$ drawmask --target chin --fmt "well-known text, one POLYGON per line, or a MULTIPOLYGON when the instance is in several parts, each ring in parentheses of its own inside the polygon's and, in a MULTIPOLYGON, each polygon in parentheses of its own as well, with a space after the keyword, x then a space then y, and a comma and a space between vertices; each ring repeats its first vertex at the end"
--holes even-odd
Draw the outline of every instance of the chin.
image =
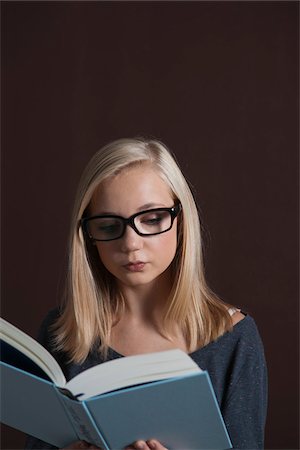
POLYGON ((131 279, 128 279, 124 280, 118 280, 123 284, 132 287, 140 287, 149 285, 155 282, 155 279, 137 280, 136 278, 135 280, 131 279))
POLYGON ((143 272, 139 272, 128 274, 125 278, 124 276, 116 277, 119 283, 129 287, 135 287, 139 288, 145 286, 143 287, 148 287, 155 284, 163 281, 165 275, 169 280, 168 271, 167 269, 161 273, 156 273, 151 275, 148 273, 143 272))

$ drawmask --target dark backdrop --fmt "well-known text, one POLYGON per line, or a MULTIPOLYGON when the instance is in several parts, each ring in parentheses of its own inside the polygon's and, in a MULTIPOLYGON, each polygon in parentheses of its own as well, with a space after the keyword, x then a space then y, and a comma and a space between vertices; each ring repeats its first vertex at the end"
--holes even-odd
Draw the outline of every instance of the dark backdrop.
MULTIPOLYGON (((266 436, 266 449, 298 449, 298 259, 297 162, 298 156, 298 2, 26 2, 2 2, 2 252, 2 315, 34 337, 47 310, 58 303, 64 275, 66 244, 70 214, 76 186, 83 167, 95 151, 108 141, 121 137, 141 135, 158 137, 174 150, 188 179, 194 187, 206 229, 206 270, 209 283, 221 297, 249 312, 256 320, 264 342, 269 371, 269 409, 266 436)), ((23 435, 3 426, 2 448, 23 447, 23 435)))

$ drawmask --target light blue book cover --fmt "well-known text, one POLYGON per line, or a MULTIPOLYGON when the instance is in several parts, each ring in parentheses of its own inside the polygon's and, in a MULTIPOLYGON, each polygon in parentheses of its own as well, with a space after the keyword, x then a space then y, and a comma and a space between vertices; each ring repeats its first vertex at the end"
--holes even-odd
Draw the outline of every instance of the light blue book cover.
POLYGON ((224 450, 232 447, 215 396, 208 373, 200 371, 192 375, 133 386, 97 396, 82 401, 70 398, 50 381, 41 377, 40 370, 25 358, 17 368, 11 363, 1 361, 1 422, 61 448, 79 439, 86 440, 106 450, 115 450, 122 449, 138 439, 156 438, 170 450, 224 450))
POLYGON ((77 435, 61 402, 57 394, 57 389, 52 383, 13 367, 5 363, 0 362, 1 374, 1 422, 19 430, 39 438, 45 441, 61 448, 65 445, 78 440, 77 435))
POLYGON ((208 373, 204 371, 190 376, 156 382, 102 395, 84 402, 97 426, 101 427, 103 436, 108 447, 115 450, 123 449, 135 440, 142 439, 156 438, 169 450, 186 450, 191 449, 195 450, 228 449, 232 447, 213 391, 208 373))

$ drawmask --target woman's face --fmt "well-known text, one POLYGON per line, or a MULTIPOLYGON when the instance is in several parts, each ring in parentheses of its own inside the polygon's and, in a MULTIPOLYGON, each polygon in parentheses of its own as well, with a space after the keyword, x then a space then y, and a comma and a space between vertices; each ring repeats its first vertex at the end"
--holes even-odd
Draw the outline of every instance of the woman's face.
MULTIPOLYGON (((95 241, 100 258, 107 270, 114 275, 121 285, 134 287, 155 283, 159 278, 165 276, 167 280, 167 270, 175 256, 177 244, 177 220, 176 218, 170 231, 161 234, 150 236, 139 236, 130 226, 126 227, 125 233, 121 238, 110 241, 95 241)), ((104 181, 94 192, 90 206, 90 215, 116 215, 127 218, 136 213, 149 209, 175 206, 170 191, 166 184, 152 168, 146 165, 126 169, 119 174, 104 181)))

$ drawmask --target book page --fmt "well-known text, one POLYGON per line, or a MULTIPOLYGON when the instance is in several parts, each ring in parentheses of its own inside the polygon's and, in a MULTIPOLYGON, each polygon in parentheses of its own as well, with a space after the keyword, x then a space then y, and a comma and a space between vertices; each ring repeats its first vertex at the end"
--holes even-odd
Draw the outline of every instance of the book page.
POLYGON ((107 392, 133 385, 197 373, 201 370, 195 362, 184 352, 178 349, 166 351, 125 357, 110 361, 104 363, 86 370, 75 377, 66 384, 66 388, 76 397, 82 400, 107 392))
POLYGON ((11 346, 17 349, 29 358, 42 369, 55 384, 63 388, 66 382, 63 372, 54 358, 41 344, 19 329, 2 318, 0 318, 0 338, 11 346))

